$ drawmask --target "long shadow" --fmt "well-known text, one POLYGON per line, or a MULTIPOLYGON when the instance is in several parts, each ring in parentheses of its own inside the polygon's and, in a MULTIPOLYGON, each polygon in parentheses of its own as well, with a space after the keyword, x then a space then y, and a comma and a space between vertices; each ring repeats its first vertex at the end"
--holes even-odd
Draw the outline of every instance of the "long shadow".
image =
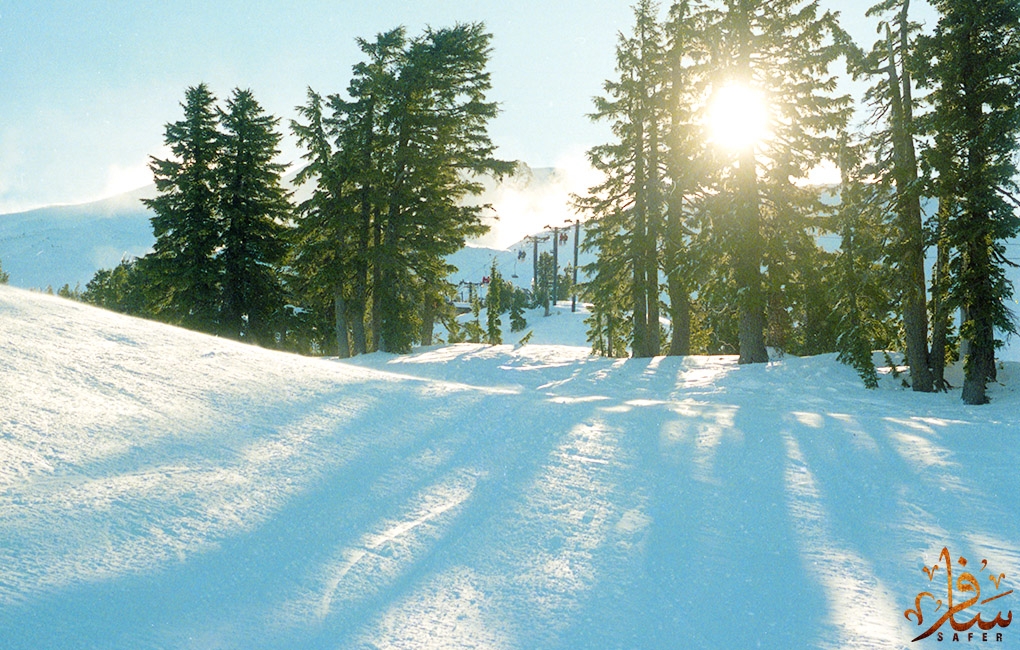
POLYGON ((824 594, 804 568, 787 507, 784 481, 785 451, 780 437, 766 434, 768 426, 759 413, 745 413, 726 398, 725 390, 737 383, 737 377, 717 377, 711 389, 725 391, 707 398, 700 382, 685 390, 684 373, 701 371, 698 365, 679 360, 665 360, 640 372, 628 371, 640 394, 668 399, 666 403, 638 406, 609 415, 635 459, 627 489, 644 497, 644 512, 650 522, 640 543, 615 559, 621 566, 604 574, 607 580, 595 587, 562 647, 585 648, 684 648, 804 647, 820 630, 817 607, 824 594), (677 412, 674 404, 692 396, 705 405, 699 416, 677 412), (704 439, 699 430, 722 425, 722 437, 704 439), (699 445, 714 444, 711 454, 699 452, 699 445), (680 442, 674 439, 678 430, 683 431, 680 442))
MULTIPOLYGON (((380 617, 399 601, 412 602, 435 589, 444 590, 448 585, 448 577, 465 569, 482 584, 488 601, 496 604, 492 619, 498 637, 515 639, 519 647, 549 647, 549 640, 556 636, 549 628, 549 620, 562 612, 554 605, 544 610, 537 606, 532 592, 517 582, 529 558, 546 551, 545 544, 556 541, 557 533, 534 529, 526 520, 528 516, 542 515, 531 510, 534 487, 548 477, 549 465, 578 421, 582 406, 551 407, 544 394, 529 392, 511 399, 499 397, 491 403, 494 428, 480 422, 475 435, 501 435, 502 440, 488 441, 450 463, 451 468, 470 466, 481 468, 486 478, 480 481, 469 501, 444 532, 442 539, 408 569, 399 581, 394 581, 369 602, 344 611, 343 616, 365 624, 352 628, 335 621, 327 637, 353 643, 360 640, 371 645, 373 636, 380 633, 380 617), (511 411, 518 421, 508 427, 499 411, 511 411)), ((421 634, 414 621, 402 621, 406 633, 421 634)))
MULTIPOLYGON (((349 422, 338 423, 343 435, 379 436, 362 447, 356 457, 339 468, 325 471, 287 501, 284 507, 250 530, 224 536, 215 548, 149 574, 121 576, 93 584, 83 584, 41 597, 30 597, 25 604, 6 607, 0 614, 0 625, 4 630, 4 648, 67 647, 156 647, 185 644, 185 629, 197 634, 221 630, 229 639, 244 639, 263 647, 271 639, 265 635, 265 603, 275 602, 307 572, 326 561, 335 547, 353 544, 379 516, 394 515, 387 501, 372 494, 374 486, 398 463, 411 458, 429 445, 452 444, 470 448, 470 439, 459 435, 449 419, 404 421, 405 413, 428 412, 436 399, 417 397, 409 406, 406 392, 400 393, 404 401, 398 410, 379 406, 349 422), (133 629, 131 638, 116 638, 115 633, 133 629), (413 434, 395 432, 416 425, 413 434)), ((434 477, 425 471, 403 488, 411 493, 434 477)), ((462 401, 474 402, 469 394, 462 401)))

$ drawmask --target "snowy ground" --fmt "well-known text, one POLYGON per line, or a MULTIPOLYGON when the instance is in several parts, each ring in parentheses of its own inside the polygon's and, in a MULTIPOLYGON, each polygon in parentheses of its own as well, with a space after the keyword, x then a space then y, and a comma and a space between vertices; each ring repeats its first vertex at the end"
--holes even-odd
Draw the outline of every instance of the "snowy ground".
MULTIPOLYGON (((952 641, 950 622, 939 628, 946 640, 910 641, 949 609, 923 599, 924 626, 903 617, 922 590, 946 597, 947 583, 925 577, 944 546, 967 559, 985 598, 1012 589, 1020 572, 1019 366, 1005 365, 989 407, 964 407, 958 395, 914 395, 888 376, 878 391, 863 390, 854 373, 827 356, 738 368, 733 358, 598 359, 587 356, 580 318, 562 307, 550 319, 531 317, 537 333, 530 345, 436 347, 405 357, 372 355, 347 363, 283 355, 109 313, 55 298, 0 286, 0 647, 17 648, 937 648, 952 641)), ((956 614, 958 622, 1020 609, 1016 594, 956 614)), ((1020 622, 989 631, 992 648, 1020 648, 1020 622)))

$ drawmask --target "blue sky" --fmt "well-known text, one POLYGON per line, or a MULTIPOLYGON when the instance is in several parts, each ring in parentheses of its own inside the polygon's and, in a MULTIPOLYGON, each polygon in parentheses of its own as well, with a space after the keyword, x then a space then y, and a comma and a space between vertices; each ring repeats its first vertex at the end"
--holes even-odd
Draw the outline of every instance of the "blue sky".
MULTIPOLYGON (((618 0, 559 2, 545 0, 432 0, 425 2, 314 0, 287 3, 261 0, 0 0, 0 213, 54 203, 82 202, 144 184, 147 156, 161 153, 163 125, 178 118, 185 87, 205 81, 222 98, 235 87, 249 87, 267 110, 287 121, 309 86, 324 94, 344 91, 359 55, 354 40, 403 24, 414 34, 424 27, 482 20, 494 36, 491 69, 494 87, 491 96, 504 110, 489 130, 503 158, 524 160, 535 168, 579 159, 583 150, 608 138, 606 127, 591 124, 585 116, 604 79, 613 76, 615 35, 631 26, 630 2, 618 0)), ((843 12, 854 34, 867 34, 862 15, 869 2, 829 2, 843 12)), ((298 153, 287 148, 285 158, 293 161, 298 153)))

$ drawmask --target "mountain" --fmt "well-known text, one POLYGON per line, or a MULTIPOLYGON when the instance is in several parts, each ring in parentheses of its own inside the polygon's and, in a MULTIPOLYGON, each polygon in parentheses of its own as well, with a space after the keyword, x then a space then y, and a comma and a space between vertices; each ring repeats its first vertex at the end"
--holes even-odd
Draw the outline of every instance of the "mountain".
MULTIPOLYGON (((994 620, 1020 607, 1014 588, 1020 571, 1020 421, 1020 365, 1004 363, 989 406, 963 407, 958 393, 922 395, 903 390, 885 368, 880 389, 870 391, 831 355, 739 367, 734 357, 591 359, 577 338, 579 314, 529 315, 548 345, 433 347, 408 356, 366 355, 348 363, 282 354, 99 310, 76 302, 0 286, 0 627, 4 649, 369 648, 766 648, 935 648, 936 636, 915 644, 910 640, 943 618, 937 634, 967 640, 947 622, 947 558, 959 580, 957 622, 994 620)), ((1015 647, 1020 631, 997 624, 985 631, 996 647, 1015 647)))
POLYGON ((0 215, 0 262, 10 275, 10 283, 18 287, 44 289, 49 285, 56 289, 65 284, 85 286, 99 268, 113 268, 125 257, 141 256, 150 249, 154 240, 149 220, 151 214, 139 201, 154 194, 154 186, 100 201, 79 205, 48 207, 20 213, 0 215))
MULTIPOLYGON (((139 201, 156 195, 154 185, 116 197, 80 205, 46 207, 26 212, 0 215, 0 260, 13 286, 40 289, 80 284, 83 288, 99 268, 113 268, 124 258, 143 255, 151 249, 154 239, 149 220, 152 215, 139 201)), ((524 235, 541 230, 546 223, 556 225, 573 216, 567 205, 570 191, 576 190, 569 174, 549 169, 533 169, 523 166, 518 174, 498 182, 486 180, 483 194, 471 200, 476 205, 494 205, 500 219, 494 220, 492 211, 485 215, 494 232, 473 243, 473 248, 450 260, 463 270, 454 280, 468 279, 479 281, 488 270, 493 255, 506 260, 507 277, 512 276, 515 259, 501 247, 507 245, 516 251, 521 247, 510 244, 524 235)), ((308 187, 293 188, 297 201, 307 196, 308 187)), ((531 267, 527 262, 528 281, 530 287, 531 267)), ((292 184, 292 174, 286 182, 292 184)))

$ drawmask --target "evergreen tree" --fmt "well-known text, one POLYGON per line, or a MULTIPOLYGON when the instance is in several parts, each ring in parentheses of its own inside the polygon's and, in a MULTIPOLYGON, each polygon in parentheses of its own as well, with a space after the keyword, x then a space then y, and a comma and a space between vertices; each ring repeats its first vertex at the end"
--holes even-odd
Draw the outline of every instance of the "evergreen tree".
POLYGON ((889 226, 884 221, 884 189, 866 181, 863 147, 850 144, 844 135, 839 157, 841 174, 840 201, 834 225, 840 240, 840 247, 834 266, 834 309, 838 324, 836 343, 838 360, 855 368, 868 388, 877 388, 878 378, 872 357, 874 349, 887 347, 892 338, 888 315, 893 309, 893 298, 888 288, 891 284, 888 269, 883 263, 889 226))
POLYGON ((539 255, 537 260, 536 297, 535 307, 542 306, 544 309, 544 316, 550 315, 550 305, 552 298, 552 289, 554 270, 554 259, 552 254, 546 251, 542 251, 539 255))
POLYGON ((149 270, 148 279, 153 283, 154 313, 163 320, 198 330, 214 331, 219 315, 221 261, 217 255, 221 234, 219 212, 219 168, 222 142, 217 126, 216 99, 205 84, 186 89, 183 120, 166 125, 164 140, 174 157, 167 159, 151 158, 150 165, 158 193, 156 198, 142 201, 154 214, 151 221, 155 237, 153 249, 146 264, 149 270))
MULTIPOLYGON (((709 13, 705 37, 714 49, 709 74, 710 90, 717 98, 728 85, 743 89, 740 94, 757 93, 767 110, 769 135, 758 142, 747 142, 732 153, 720 151, 719 200, 729 204, 722 209, 730 215, 723 240, 728 242, 739 315, 738 331, 740 363, 767 362, 765 340, 768 300, 761 271, 764 266, 770 274, 791 273, 790 264, 811 264, 818 253, 810 233, 812 216, 824 211, 814 191, 793 184, 834 150, 832 134, 848 120, 849 98, 832 96, 836 80, 828 68, 840 53, 834 39, 838 31, 835 16, 828 12, 819 15, 817 3, 800 0, 725 0, 723 9, 709 13)), ((770 283, 773 293, 785 285, 774 278, 770 283)))
POLYGON ((288 193, 281 187, 281 175, 286 166, 275 161, 281 136, 276 129, 279 120, 265 113, 250 91, 237 89, 219 114, 223 129, 221 162, 218 168, 221 189, 219 204, 223 231, 221 244, 223 301, 222 331, 229 337, 250 337, 257 342, 269 340, 271 319, 283 308, 284 296, 278 269, 285 253, 284 228, 292 216, 288 193))
POLYGON ((1020 203, 1016 181, 1020 130, 1020 4, 1013 0, 989 0, 979 3, 956 0, 936 0, 932 3, 941 15, 934 33, 920 43, 921 81, 931 89, 932 110, 925 120, 926 132, 933 134, 934 148, 929 154, 932 168, 938 172, 938 197, 952 199, 944 215, 945 235, 952 246, 950 297, 965 313, 960 335, 968 342, 962 400, 969 405, 987 403, 986 382, 995 378, 995 330, 1011 333, 1016 330, 1007 303, 1013 289, 1005 275, 1005 240, 1017 235, 1020 225, 1015 209, 1020 203))
POLYGON ((468 342, 473 343, 480 343, 485 334, 480 324, 481 302, 476 289, 472 286, 470 294, 470 300, 472 319, 466 322, 464 328, 464 333, 468 342))
POLYGON ((356 297, 356 277, 365 258, 360 248, 357 187, 350 178, 350 170, 333 146, 321 96, 309 89, 307 103, 297 108, 299 115, 308 122, 292 121, 291 128, 306 151, 303 157, 308 163, 296 175, 297 184, 315 183, 310 197, 297 206, 289 263, 297 272, 296 287, 302 297, 302 303, 319 312, 332 311, 336 352, 340 358, 350 357, 352 334, 355 354, 367 351, 364 336, 364 298, 362 293, 361 310, 351 307, 356 297), (360 339, 356 320, 361 322, 360 339))
POLYGON ((524 314, 524 308, 527 301, 527 297, 525 292, 511 285, 505 285, 511 289, 510 318, 511 332, 519 332, 524 330, 527 326, 527 321, 524 314))
POLYGON ((504 308, 503 301, 503 283, 502 278, 496 266, 495 260, 493 260, 488 291, 486 298, 487 324, 487 342, 491 345, 497 345, 502 344, 502 325, 500 316, 504 308))
POLYGON ((891 18, 883 21, 884 37, 875 44, 869 54, 852 57, 855 74, 869 76, 877 81, 866 93, 866 100, 872 105, 873 123, 882 125, 871 133, 871 146, 876 158, 871 172, 887 190, 886 195, 894 235, 889 252, 890 266, 898 271, 892 278, 899 291, 908 365, 910 369, 912 390, 929 393, 936 387, 929 354, 928 325, 924 264, 925 248, 918 161, 915 140, 917 134, 914 114, 912 61, 914 48, 914 35, 919 27, 908 20, 909 0, 884 0, 867 11, 869 15, 893 14, 891 18))
POLYGON ((668 355, 690 355, 692 347, 692 312, 691 295, 695 287, 698 263, 691 245, 694 235, 691 202, 706 182, 704 176, 704 132, 695 116, 700 96, 699 67, 705 63, 706 51, 699 37, 704 28, 705 10, 700 2, 684 0, 671 5, 665 29, 667 44, 664 62, 667 84, 664 99, 667 124, 665 138, 668 153, 665 157, 666 224, 663 234, 662 266, 666 277, 669 300, 669 316, 672 328, 668 355))
POLYGON ((408 44, 402 57, 396 84, 381 117, 389 140, 382 166, 385 201, 379 217, 381 236, 376 260, 379 282, 373 287, 382 318, 378 328, 382 350, 408 352, 415 338, 418 313, 414 306, 425 292, 439 292, 450 269, 443 258, 462 248, 467 238, 482 234, 487 228, 480 219, 484 206, 463 206, 460 199, 483 191, 477 175, 511 173, 514 165, 493 158, 494 148, 487 133, 487 122, 497 114, 497 105, 484 97, 490 88, 490 77, 486 69, 492 39, 481 24, 463 24, 450 28, 429 31, 408 44))
POLYGON ((626 308, 630 294, 626 289, 628 285, 627 278, 627 257, 625 249, 625 241, 613 231, 613 219, 603 218, 588 223, 582 248, 586 250, 595 249, 599 251, 598 260, 585 266, 583 270, 590 279, 583 287, 582 295, 590 304, 590 315, 584 320, 588 328, 587 340, 592 346, 593 354, 610 357, 626 356, 627 342, 630 338, 630 320, 626 316, 626 308))
POLYGON ((3 270, 2 263, 0 263, 0 284, 7 284, 9 281, 9 274, 3 270))
POLYGON ((355 67, 347 98, 329 96, 330 116, 321 116, 322 106, 312 99, 294 129, 310 153, 306 158, 320 169, 307 174, 321 178, 321 169, 331 168, 333 188, 306 208, 316 210, 333 234, 307 235, 299 246, 319 247, 319 252, 300 251, 312 267, 323 263, 332 269, 313 282, 331 285, 346 306, 344 321, 350 324, 355 354, 372 347, 393 352, 407 352, 416 341, 431 339, 432 325, 451 290, 446 278, 452 270, 444 258, 462 247, 467 238, 484 233, 481 215, 488 206, 464 206, 462 198, 482 192, 479 175, 510 173, 514 165, 495 159, 486 124, 497 112, 496 104, 485 100, 491 85, 487 66, 491 37, 480 23, 430 31, 410 39, 402 28, 379 35, 374 42, 357 41, 368 59, 355 67), (363 328, 370 321, 370 342, 363 328), (345 250, 342 259, 331 250, 345 250))
POLYGON ((124 260, 114 269, 100 269, 87 284, 80 298, 85 302, 117 312, 139 316, 151 317, 150 305, 158 303, 148 295, 156 285, 146 275, 146 260, 150 258, 124 260))
MULTIPOLYGON (((622 308, 630 312, 631 323, 629 328, 632 352, 635 357, 650 357, 659 353, 659 243, 665 209, 662 168, 664 157, 665 36, 657 18, 658 6, 649 0, 639 0, 634 9, 635 23, 632 36, 620 35, 616 53, 618 78, 603 85, 608 96, 595 98, 596 109, 590 118, 609 122, 617 141, 592 148, 588 153, 592 166, 606 175, 603 183, 589 189, 588 195, 579 199, 577 207, 588 212, 591 218, 587 232, 588 248, 599 247, 599 263, 613 266, 614 274, 596 273, 589 283, 589 297, 598 300, 615 292, 609 287, 601 287, 601 282, 626 282, 629 294, 622 308), (623 255, 627 261, 611 263, 609 255, 623 255)), ((593 308, 597 313, 606 308, 600 305, 593 308)))
POLYGON ((387 193, 386 183, 393 145, 393 134, 389 118, 405 61, 409 40, 403 27, 379 34, 374 42, 358 39, 358 43, 367 60, 354 65, 354 76, 348 88, 349 101, 336 94, 329 98, 334 113, 331 122, 342 167, 348 172, 344 175, 354 184, 357 198, 356 243, 353 251, 347 251, 355 267, 351 321, 353 326, 355 353, 380 347, 384 315, 382 286, 385 262, 383 253, 384 215, 387 193), (370 315, 371 341, 364 329, 370 315))

